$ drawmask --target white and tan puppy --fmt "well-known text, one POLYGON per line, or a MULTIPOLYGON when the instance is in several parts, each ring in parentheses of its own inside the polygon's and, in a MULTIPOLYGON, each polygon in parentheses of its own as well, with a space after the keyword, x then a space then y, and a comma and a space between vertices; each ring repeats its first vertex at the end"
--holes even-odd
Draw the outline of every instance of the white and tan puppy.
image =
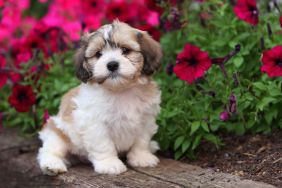
POLYGON ((40 167, 45 174, 54 175, 67 171, 67 164, 66 155, 69 153, 87 157, 93 165, 96 172, 108 174, 118 174, 126 171, 126 167, 117 155, 122 153, 126 153, 127 161, 129 165, 136 167, 153 167, 157 165, 159 161, 157 157, 153 154, 158 148, 156 141, 151 141, 152 136, 156 133, 157 129, 155 118, 160 108, 160 91, 155 82, 150 79, 151 75, 160 67, 160 60, 162 55, 160 45, 145 32, 135 29, 124 23, 116 21, 113 23, 102 27, 95 32, 87 34, 81 38, 81 46, 76 55, 76 75, 83 83, 77 87, 72 89, 63 96, 58 114, 50 118, 39 134, 43 144, 39 151, 38 160, 40 167))

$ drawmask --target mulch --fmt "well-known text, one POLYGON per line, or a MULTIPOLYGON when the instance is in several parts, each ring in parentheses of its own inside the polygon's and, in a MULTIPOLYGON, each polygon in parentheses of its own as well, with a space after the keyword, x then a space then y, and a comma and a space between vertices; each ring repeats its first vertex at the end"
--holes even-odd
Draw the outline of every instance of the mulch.
POLYGON ((223 141, 226 144, 218 150, 215 147, 208 143, 203 143, 197 153, 197 159, 192 161, 188 159, 181 160, 193 165, 197 165, 206 168, 211 168, 216 171, 229 173, 237 175, 243 178, 259 181, 267 183, 274 185, 278 187, 282 187, 282 130, 275 130, 272 134, 268 135, 256 134, 258 135, 246 135, 242 136, 226 135, 222 135, 223 141))

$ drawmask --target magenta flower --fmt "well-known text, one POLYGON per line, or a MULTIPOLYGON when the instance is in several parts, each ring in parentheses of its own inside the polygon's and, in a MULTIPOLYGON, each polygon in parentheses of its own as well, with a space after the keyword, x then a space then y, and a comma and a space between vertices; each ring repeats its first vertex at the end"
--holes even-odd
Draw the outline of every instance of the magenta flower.
POLYGON ((256 0, 238 0, 237 3, 234 8, 234 11, 238 18, 250 24, 255 26, 258 24, 259 20, 259 12, 257 8, 257 5, 256 0))
POLYGON ((230 117, 229 112, 225 111, 224 111, 220 113, 220 120, 224 121, 228 121, 230 117))
POLYGON ((281 77, 282 75, 282 46, 276 46, 271 49, 263 52, 262 59, 263 66, 261 67, 261 71, 267 73, 269 77, 281 77))
POLYGON ((211 67, 211 60, 207 52, 203 51, 198 47, 187 43, 184 47, 183 51, 178 54, 177 57, 177 61, 175 66, 174 67, 174 72, 179 79, 184 80, 189 84, 191 84, 197 79, 203 76, 207 70, 211 67))
POLYGON ((237 111, 237 101, 236 97, 232 92, 229 98, 229 112, 233 114, 235 114, 237 111))

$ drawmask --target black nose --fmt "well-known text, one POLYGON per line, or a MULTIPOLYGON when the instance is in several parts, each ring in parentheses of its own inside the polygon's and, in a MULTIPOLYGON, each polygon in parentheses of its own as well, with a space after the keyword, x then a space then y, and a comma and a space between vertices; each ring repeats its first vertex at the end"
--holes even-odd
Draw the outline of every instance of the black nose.
POLYGON ((107 66, 108 70, 113 72, 117 70, 119 67, 119 63, 115 61, 112 61, 108 63, 107 66))

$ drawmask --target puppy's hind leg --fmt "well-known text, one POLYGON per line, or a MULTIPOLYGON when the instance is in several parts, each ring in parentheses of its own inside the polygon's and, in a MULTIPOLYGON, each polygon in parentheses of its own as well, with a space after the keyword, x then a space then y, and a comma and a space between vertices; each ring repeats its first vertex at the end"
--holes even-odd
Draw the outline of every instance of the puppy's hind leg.
POLYGON ((40 138, 42 141, 42 146, 39 150, 39 152, 37 158, 40 167, 43 173, 49 175, 56 175, 67 171, 66 161, 65 157, 67 153, 69 143, 65 136, 61 133, 59 129, 56 128, 53 121, 49 120, 43 129, 39 132, 40 138))

